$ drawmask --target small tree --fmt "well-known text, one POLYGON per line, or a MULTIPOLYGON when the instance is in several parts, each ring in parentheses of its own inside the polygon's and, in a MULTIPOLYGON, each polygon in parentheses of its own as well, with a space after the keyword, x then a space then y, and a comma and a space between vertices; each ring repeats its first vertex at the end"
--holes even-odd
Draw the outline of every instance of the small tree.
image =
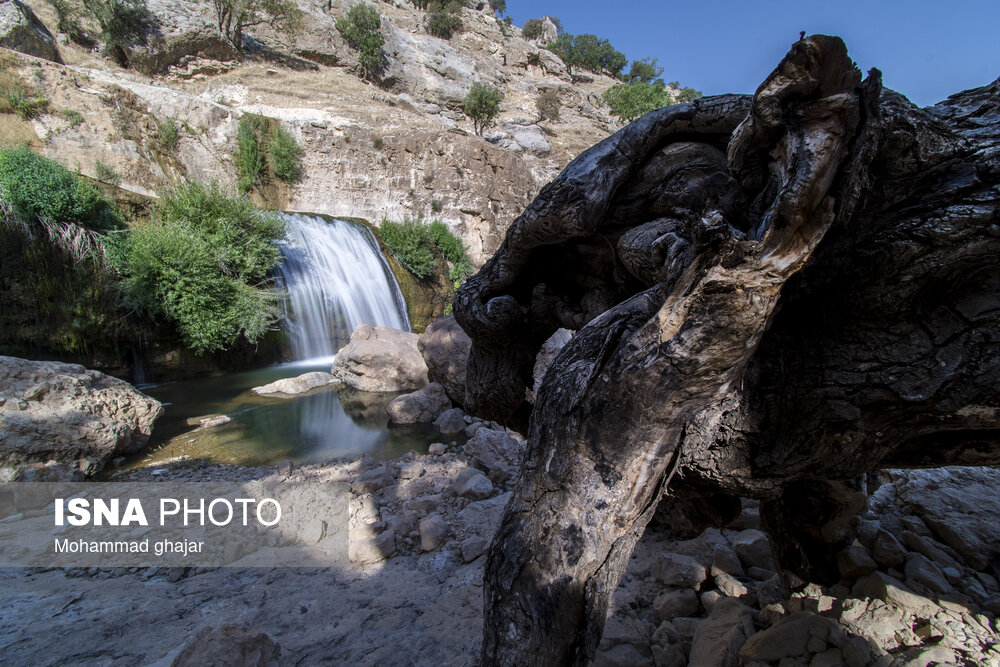
POLYGON ((611 113, 616 116, 623 122, 629 122, 651 111, 674 103, 673 98, 666 90, 662 82, 652 83, 639 82, 637 83, 623 83, 615 85, 604 92, 602 96, 603 101, 611 107, 611 113))
POLYGON ((453 34, 461 29, 461 18, 457 15, 462 6, 457 2, 452 2, 447 5, 439 2, 430 4, 429 13, 425 20, 425 26, 428 33, 434 36, 449 40, 453 34))
POLYGON ((239 54, 243 52, 244 32, 248 28, 266 24, 276 30, 291 33, 296 32, 301 26, 302 14, 294 0, 212 0, 216 15, 218 28, 220 32, 239 54))
POLYGON ((136 46, 145 45, 148 41, 148 34, 158 28, 157 18, 149 11, 144 0, 83 0, 83 5, 86 10, 97 22, 101 29, 101 39, 104 43, 103 52, 124 67, 128 65, 128 49, 136 46))
POLYGON ((536 106, 539 113, 543 119, 554 120, 559 120, 560 114, 560 99, 558 93, 553 89, 546 89, 539 92, 536 101, 536 106))
POLYGON ((381 17, 379 13, 374 7, 361 3, 351 8, 345 17, 337 20, 335 27, 341 34, 350 47, 359 52, 359 61, 362 79, 382 72, 384 53, 382 49, 385 39, 381 32, 381 17))
POLYGON ((483 131, 493 123, 500 110, 500 102, 504 96, 498 88, 479 82, 474 82, 469 92, 464 99, 463 109, 466 115, 473 121, 476 135, 482 135, 483 131))
POLYGON ((489 0, 489 5, 492 10, 496 13, 501 15, 505 13, 507 7, 506 0, 489 0))
POLYGON ((662 84, 662 79, 658 78, 663 74, 663 68, 658 65, 658 59, 654 59, 644 58, 637 61, 633 61, 629 73, 622 78, 628 83, 654 83, 658 81, 662 84))
POLYGON ((533 18, 526 21, 522 30, 522 37, 529 40, 538 38, 542 35, 543 25, 542 19, 538 18, 533 18))

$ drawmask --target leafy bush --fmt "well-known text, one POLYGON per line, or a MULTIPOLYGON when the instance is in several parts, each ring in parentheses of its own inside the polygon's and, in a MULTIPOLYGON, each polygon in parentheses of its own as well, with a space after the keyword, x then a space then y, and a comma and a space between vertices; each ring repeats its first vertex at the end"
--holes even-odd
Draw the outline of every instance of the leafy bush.
POLYGON ((560 99, 558 93, 553 89, 546 89, 539 91, 536 100, 536 108, 543 119, 554 120, 559 120, 560 114, 560 99))
POLYGON ((673 87, 679 90, 675 100, 679 103, 685 103, 694 101, 694 100, 702 97, 702 92, 689 87, 681 87, 678 85, 673 87))
POLYGON ((366 78, 380 74, 383 68, 384 53, 382 49, 385 39, 380 30, 381 22, 381 17, 379 13, 374 7, 361 3, 351 8, 345 17, 338 19, 335 24, 336 29, 340 32, 349 46, 359 52, 359 62, 362 78, 366 78))
POLYGON ((651 111, 674 103, 673 99, 660 80, 655 83, 624 83, 618 84, 606 90, 602 96, 603 101, 611 107, 611 113, 616 116, 623 122, 629 122, 651 111))
POLYGON ((443 204, 440 200, 434 199, 431 202, 431 208, 432 212, 437 213, 441 212, 443 209, 443 204))
POLYGON ((506 0, 489 0, 489 5, 491 9, 496 13, 501 14, 505 13, 507 8, 506 0))
POLYGON ((537 18, 527 20, 522 29, 522 37, 525 39, 536 39, 542 35, 543 25, 543 19, 537 18))
POLYGON ((110 203, 94 189, 68 170, 54 161, 36 154, 26 147, 12 149, 0 149, 0 193, 6 198, 16 215, 32 223, 40 218, 59 223, 77 223, 93 230, 107 230, 121 227, 121 219, 110 203))
POLYGON ((282 257, 273 243, 284 235, 284 222, 274 214, 262 212, 244 197, 231 197, 215 185, 188 184, 163 195, 158 222, 135 228, 129 235, 121 270, 124 280, 126 298, 134 307, 154 317, 164 317, 176 326, 185 344, 199 354, 230 347, 242 336, 253 343, 276 322, 279 315, 278 293, 271 285, 269 274, 282 257))
POLYGON ((436 265, 436 261, 431 248, 433 241, 429 228, 420 221, 407 219, 400 223, 383 219, 378 230, 379 236, 392 255, 409 271, 419 279, 425 279, 432 274, 436 265))
POLYGON ((157 137, 162 148, 168 152, 172 152, 177 146, 179 142, 179 130, 176 122, 173 117, 169 117, 162 123, 158 124, 157 131, 157 137))
POLYGON ((463 107, 465 114, 473 120, 475 133, 481 135, 484 129, 490 126, 500 111, 499 105, 504 96, 498 88, 479 82, 474 82, 469 92, 464 99, 463 107))
POLYGON ((654 83, 658 81, 662 84, 662 79, 658 78, 663 74, 663 68, 658 65, 658 59, 653 59, 645 58, 632 62, 629 72, 622 79, 627 83, 654 83))
POLYGON ((384 141, 382 137, 376 136, 372 138, 372 142, 373 148, 377 150, 381 150, 384 144, 384 141))
POLYGON ((23 89, 19 88, 4 93, 4 97, 10 110, 11 111, 18 114, 23 120, 29 120, 37 117, 47 112, 48 110, 49 101, 43 97, 33 96, 27 93, 23 89))
POLYGON ((429 230, 431 238, 440 251, 452 265, 449 276, 452 281, 458 283, 472 273, 471 263, 465 251, 462 243, 448 228, 444 223, 436 220, 430 224, 429 230))
POLYGON ((242 194, 248 192, 257 184, 263 165, 263 158, 260 148, 258 138, 262 117, 247 114, 241 119, 238 128, 235 160, 238 174, 237 187, 242 194))
POLYGON ((430 12, 426 18, 425 22, 425 26, 428 33, 434 36, 446 39, 450 39, 453 34, 461 29, 461 21, 457 13, 458 5, 452 5, 446 6, 441 3, 432 3, 430 12))
POLYGON ((281 180, 291 184, 301 179, 303 169, 302 164, 303 149, 297 143, 293 136, 286 131, 276 122, 272 122, 269 145, 267 149, 268 163, 271 173, 281 180))

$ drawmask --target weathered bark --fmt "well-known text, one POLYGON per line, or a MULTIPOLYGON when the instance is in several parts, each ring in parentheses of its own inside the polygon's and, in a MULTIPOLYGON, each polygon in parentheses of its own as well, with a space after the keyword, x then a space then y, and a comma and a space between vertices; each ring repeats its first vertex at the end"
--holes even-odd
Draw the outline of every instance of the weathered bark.
POLYGON ((489 555, 485 577, 484 664, 586 664, 596 651, 610 595, 639 536, 678 472, 686 487, 715 498, 722 517, 728 495, 757 496, 781 566, 806 578, 834 577, 829 547, 849 543, 860 494, 852 480, 882 465, 998 464, 1000 416, 1000 247, 998 83, 922 111, 881 86, 878 71, 863 82, 840 39, 816 36, 798 42, 753 97, 721 96, 652 112, 578 157, 516 220, 500 250, 456 296, 456 318, 473 340, 466 385, 469 410, 522 428, 530 416, 528 453, 489 555), (537 348, 559 326, 579 330, 548 370, 534 406, 523 402, 537 348))

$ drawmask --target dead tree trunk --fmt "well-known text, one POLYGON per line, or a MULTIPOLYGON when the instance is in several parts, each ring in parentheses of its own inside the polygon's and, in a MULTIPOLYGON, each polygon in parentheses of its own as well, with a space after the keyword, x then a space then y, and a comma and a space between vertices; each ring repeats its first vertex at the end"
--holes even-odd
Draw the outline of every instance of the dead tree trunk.
POLYGON ((758 497, 782 568, 815 581, 835 576, 830 555, 853 537, 853 517, 865 499, 858 477, 883 465, 1000 464, 1000 194, 1000 83, 962 95, 923 111, 881 86, 877 70, 863 82, 840 39, 818 36, 799 41, 754 95, 710 98, 653 112, 581 155, 516 220, 499 251, 456 297, 456 318, 473 340, 466 386, 470 411, 528 429, 528 452, 486 566, 483 664, 587 664, 595 653, 612 593, 636 541, 661 500, 684 504, 670 489, 701 488, 722 501, 736 495, 758 497), (579 331, 548 370, 534 407, 523 400, 538 347, 560 325, 579 331))

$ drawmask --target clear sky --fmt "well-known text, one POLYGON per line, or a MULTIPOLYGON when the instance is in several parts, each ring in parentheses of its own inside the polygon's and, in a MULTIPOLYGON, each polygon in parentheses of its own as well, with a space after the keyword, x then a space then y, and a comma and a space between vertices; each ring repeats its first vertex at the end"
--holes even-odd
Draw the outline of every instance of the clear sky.
POLYGON ((851 56, 865 74, 871 66, 881 69, 885 85, 904 94, 920 106, 933 104, 960 90, 985 85, 1000 77, 1000 0, 742 0, 632 1, 556 0, 507 0, 507 12, 519 27, 528 19, 548 15, 558 16, 569 33, 591 33, 604 38, 630 58, 655 57, 664 68, 663 79, 701 90, 704 94, 752 93, 802 32, 840 35, 845 41, 851 56))

